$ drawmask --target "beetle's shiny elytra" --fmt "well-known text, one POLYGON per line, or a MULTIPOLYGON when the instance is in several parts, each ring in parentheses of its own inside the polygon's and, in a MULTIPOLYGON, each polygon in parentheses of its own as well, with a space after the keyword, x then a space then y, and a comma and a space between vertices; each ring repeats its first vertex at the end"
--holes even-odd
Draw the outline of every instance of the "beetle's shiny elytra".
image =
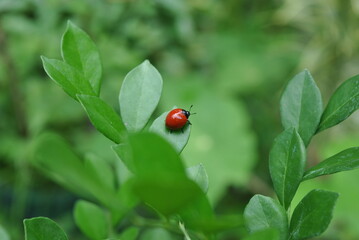
MULTIPOLYGON (((182 109, 178 108, 170 111, 167 116, 165 122, 167 129, 174 131, 178 130, 183 129, 187 122, 190 124, 191 124, 189 120, 188 119, 190 116, 191 114, 189 109, 189 111, 182 109)), ((191 107, 190 110, 192 107, 191 105, 191 107)))

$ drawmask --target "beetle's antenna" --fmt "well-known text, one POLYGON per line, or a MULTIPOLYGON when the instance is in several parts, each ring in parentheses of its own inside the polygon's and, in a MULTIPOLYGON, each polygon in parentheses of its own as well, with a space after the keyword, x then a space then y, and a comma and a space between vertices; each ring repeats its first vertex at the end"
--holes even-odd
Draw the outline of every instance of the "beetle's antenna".
MULTIPOLYGON (((190 112, 193 106, 193 103, 190 107, 188 112, 190 112)), ((195 113, 191 113, 191 115, 197 114, 195 113)))

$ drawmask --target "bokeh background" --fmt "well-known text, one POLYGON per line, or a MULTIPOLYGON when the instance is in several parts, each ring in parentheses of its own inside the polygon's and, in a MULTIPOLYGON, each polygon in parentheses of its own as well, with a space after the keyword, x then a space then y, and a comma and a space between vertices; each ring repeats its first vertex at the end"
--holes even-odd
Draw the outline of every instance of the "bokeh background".
MULTIPOLYGON (((147 58, 163 75, 164 83, 163 95, 154 117, 176 105, 185 109, 194 104, 193 111, 198 113, 190 118, 193 125, 190 141, 182 154, 187 166, 203 163, 208 172, 210 184, 209 196, 218 213, 242 213, 244 206, 255 192, 273 196, 268 169, 268 154, 273 140, 282 130, 279 113, 279 100, 286 83, 297 73, 305 68, 309 69, 322 92, 323 100, 325 104, 338 85, 348 78, 359 73, 359 0, 269 0, 265 1, 243 0, 75 0, 0 0, 0 231, 7 231, 12 239, 23 239, 22 219, 30 217, 46 216, 55 220, 63 227, 72 239, 84 239, 75 226, 72 217, 72 209, 76 196, 45 177, 30 165, 32 144, 40 133, 51 130, 65 137, 79 154, 93 153, 112 163, 115 156, 109 149, 111 142, 93 129, 80 105, 69 97, 46 76, 40 60, 40 54, 52 58, 60 58, 60 40, 68 19, 85 30, 97 44, 103 61, 104 74, 101 96, 118 110, 118 95, 120 87, 126 73, 147 58)), ((359 239, 358 219, 359 215, 359 171, 353 171, 304 182, 294 200, 294 205, 312 188, 321 188, 339 192, 340 196, 329 228, 321 239, 336 239, 355 240, 359 239)), ((343 149, 359 145, 359 114, 354 114, 342 124, 316 136, 313 140, 308 152, 310 166, 343 149)))

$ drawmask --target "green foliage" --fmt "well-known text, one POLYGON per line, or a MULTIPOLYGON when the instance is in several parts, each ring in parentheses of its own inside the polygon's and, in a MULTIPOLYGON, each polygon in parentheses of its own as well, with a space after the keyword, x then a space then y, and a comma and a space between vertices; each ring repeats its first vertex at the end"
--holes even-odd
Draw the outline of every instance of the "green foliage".
POLYGON ((83 107, 86 111, 92 123, 96 128, 100 132, 113 141, 113 142, 118 143, 122 142, 124 131, 124 126, 121 120, 116 112, 105 102, 99 98, 95 96, 81 95, 77 95, 78 100, 79 100, 83 107))
POLYGON ((152 66, 148 60, 146 60, 127 74, 123 82, 120 93, 119 98, 121 114, 124 124, 129 131, 140 131, 145 126, 159 102, 162 90, 162 78, 158 71, 152 66))
POLYGON ((176 152, 171 145, 158 135, 151 133, 142 133, 130 136, 129 141, 131 148, 135 170, 134 191, 142 200, 156 209, 164 215, 172 214, 190 202, 197 198, 201 191, 197 184, 188 178, 182 162, 176 152))
POLYGON ((315 189, 307 194, 298 205, 295 209, 292 216, 290 224, 290 231, 289 240, 294 240, 305 239, 314 237, 318 236, 324 232, 327 228, 331 220, 335 204, 338 197, 337 193, 321 190, 315 189))
MULTIPOLYGON (((178 154, 188 141, 190 128, 186 128, 184 132, 167 135, 168 141, 154 132, 165 131, 169 134, 168 130, 163 130, 165 113, 153 123, 149 131, 141 131, 147 123, 158 103, 162 90, 162 78, 156 69, 146 60, 126 76, 120 91, 120 109, 122 118, 103 100, 98 95, 100 87, 100 75, 101 69, 94 66, 100 61, 95 46, 86 34, 70 22, 62 40, 62 54, 64 58, 80 76, 84 76, 85 82, 91 85, 96 94, 80 94, 76 89, 70 92, 71 96, 75 95, 85 110, 94 127, 106 137, 116 143, 112 148, 118 156, 118 160, 124 163, 132 173, 128 180, 117 185, 110 165, 91 155, 87 156, 83 162, 60 137, 52 134, 46 134, 40 137, 34 147, 34 158, 33 163, 56 181, 82 196, 97 201, 99 205, 82 200, 78 201, 74 210, 75 221, 83 233, 91 239, 101 239, 109 237, 112 228, 116 227, 140 201, 151 207, 157 213, 168 218, 178 214, 198 231, 203 232, 214 232, 238 226, 238 221, 215 220, 212 209, 205 194, 208 188, 208 177, 202 165, 193 167, 187 170, 178 154), (180 140, 179 144, 174 141, 175 137, 180 140), (162 127, 158 122, 162 119, 162 127), (209 220, 208 227, 204 224, 209 220), (201 217, 195 219, 196 214, 201 217)), ((189 239, 187 232, 176 219, 169 227, 175 232, 180 231, 189 239)), ((131 238, 136 238, 138 231, 128 233, 131 238)), ((67 83, 57 81, 65 90, 67 83)), ((120 237, 124 238, 128 236, 124 233, 120 237)), ((145 225, 150 220, 144 220, 145 225)))
POLYGON ((24 222, 25 236, 25 240, 44 240, 48 239, 59 240, 68 240, 68 239, 64 231, 55 222, 48 218, 44 217, 35 217, 37 218, 25 219, 24 222))
POLYGON ((95 95, 89 83, 79 71, 73 67, 62 61, 54 59, 49 59, 42 56, 43 65, 46 72, 50 77, 54 81, 63 88, 66 93, 70 96, 76 100, 76 95, 79 94, 95 95))
POLYGON ((306 158, 306 154, 305 147, 300 137, 295 128, 289 128, 282 133, 274 140, 274 144, 270 152, 269 161, 269 168, 275 190, 280 202, 287 210, 301 181, 303 176, 306 158))
MULTIPOLYGON (((93 167, 88 167, 93 163, 85 163, 73 152, 68 144, 62 138, 55 134, 51 133, 45 133, 40 136, 35 144, 34 149, 33 164, 36 166, 52 179, 74 192, 84 197, 88 197, 96 199, 107 206, 111 206, 111 202, 114 197, 115 193, 111 185, 109 185, 107 180, 97 181, 102 177, 98 175, 99 171, 94 171, 93 167)), ((105 176, 110 179, 114 179, 112 175, 105 176)), ((87 160, 88 162, 92 160, 87 160)))
POLYGON ((270 228, 278 230, 279 234, 279 239, 284 240, 288 239, 288 221, 285 209, 279 204, 271 198, 260 195, 255 195, 249 202, 244 211, 244 216, 246 221, 246 225, 250 233, 260 232, 270 228))
POLYGON ((94 93, 99 97, 101 85, 102 71, 102 65, 99 53, 95 44, 85 32, 79 28, 69 21, 65 32, 62 39, 62 46, 61 50, 62 56, 65 62, 80 71, 86 80, 90 83, 94 93))
POLYGON ((289 207, 302 181, 320 176, 357 168, 358 148, 354 147, 340 152, 304 172, 306 157, 306 149, 304 145, 308 145, 313 135, 318 132, 337 124, 345 119, 357 109, 358 102, 357 95, 357 77, 353 77, 340 86, 331 98, 324 112, 322 110, 321 94, 309 72, 305 71, 297 75, 290 81, 281 98, 281 109, 282 123, 285 129, 274 141, 269 158, 269 168, 275 191, 281 206, 269 198, 258 195, 254 196, 248 204, 245 210, 246 224, 250 232, 274 228, 280 231, 280 239, 298 240, 312 238, 320 235, 328 228, 336 201, 338 197, 337 193, 317 189, 310 192, 298 203, 292 215, 288 215, 290 220, 289 229, 287 223, 287 216, 285 212, 289 207))
POLYGON ((273 229, 267 229, 265 230, 256 232, 245 238, 243 239, 246 240, 277 240, 279 239, 279 235, 277 230, 273 229))
POLYGON ((312 77, 308 70, 305 70, 298 74, 290 81, 281 98, 280 106, 282 122, 285 129, 293 127, 296 128, 304 143, 308 145, 312 137, 315 133, 322 113, 322 105, 321 94, 312 77))
POLYGON ((82 200, 78 200, 74 208, 74 218, 77 225, 86 236, 91 239, 96 240, 105 239, 107 236, 109 227, 108 225, 106 213, 98 205, 82 200))
POLYGON ((177 239, 175 238, 167 231, 163 229, 159 228, 153 228, 155 229, 150 229, 146 231, 142 234, 140 239, 143 240, 155 240, 159 239, 168 240, 173 240, 177 239))
POLYGON ((319 125, 318 131, 322 131, 335 125, 343 121, 351 115, 355 111, 359 108, 359 76, 354 76, 343 83, 334 93, 330 99, 329 102, 324 111, 319 125))
POLYGON ((119 240, 133 240, 137 239, 137 237, 139 233, 139 229, 134 227, 131 227, 127 229, 120 235, 119 240))
POLYGON ((186 169, 187 174, 189 178, 196 182, 201 188, 204 193, 207 193, 209 185, 208 180, 208 176, 206 171, 203 165, 202 164, 198 164, 198 165, 193 166, 186 169))
MULTIPOLYGON (((75 220, 82 232, 92 239, 114 238, 125 239, 216 239, 216 233, 243 226, 243 220, 238 210, 234 216, 216 216, 212 206, 218 203, 228 185, 244 184, 250 177, 249 171, 253 165, 255 139, 250 132, 246 110, 231 98, 209 91, 208 82, 191 83, 193 88, 185 92, 177 81, 163 102, 171 107, 175 101, 170 101, 168 95, 184 94, 202 110, 197 119, 200 124, 193 128, 192 144, 184 151, 192 129, 188 126, 181 131, 171 133, 165 128, 164 120, 168 112, 163 113, 151 123, 151 118, 158 106, 162 91, 162 78, 154 66, 147 60, 127 74, 120 90, 119 103, 120 116, 108 100, 112 90, 117 91, 116 87, 108 85, 104 96, 99 97, 102 79, 102 65, 97 48, 88 35, 69 21, 63 36, 61 50, 63 61, 42 57, 43 65, 46 72, 66 93, 81 104, 95 128, 115 144, 112 148, 119 158, 103 159, 94 155, 85 155, 84 160, 60 137, 55 134, 43 134, 36 138, 32 163, 53 180, 94 204, 81 199, 74 208, 75 220), (186 168, 182 159, 188 157, 187 163, 192 168, 186 168), (136 206, 141 203, 146 207, 137 211, 136 206), (148 217, 148 212, 158 215, 148 217), (183 150, 184 157, 178 156, 183 150), (207 190, 212 203, 207 198, 207 190), (121 175, 127 171, 128 176, 121 175)), ((296 208, 292 216, 288 210, 301 182, 317 176, 356 168, 356 149, 352 148, 339 153, 304 172, 306 149, 314 134, 341 122, 357 109, 356 77, 345 82, 334 94, 322 115, 321 94, 309 72, 305 70, 294 77, 288 84, 281 98, 281 115, 284 132, 277 137, 271 151, 269 161, 270 172, 279 203, 271 198, 257 195, 252 198, 245 209, 246 224, 251 233, 246 239, 289 239, 300 239, 320 235, 329 225, 337 194, 318 190, 309 193, 296 208)), ((126 60, 127 67, 135 65, 142 59, 147 45, 151 47, 150 59, 161 59, 164 64, 159 66, 166 69, 166 58, 176 58, 178 54, 157 52, 169 45, 166 41, 151 41, 149 35, 165 35, 157 25, 148 21, 150 28, 140 30, 148 34, 141 36, 136 35, 137 28, 146 26, 147 22, 156 11, 156 4, 172 12, 181 11, 175 16, 179 32, 187 31, 189 37, 192 28, 190 22, 186 22, 189 10, 181 2, 174 6, 163 1, 159 1, 137 10, 144 12, 146 25, 135 20, 126 28, 121 28, 120 34, 128 34, 129 42, 137 48, 137 53, 127 53, 122 44, 105 43, 100 47, 105 50, 106 60, 120 57, 126 60)), ((94 3, 94 9, 104 12, 108 22, 119 22, 106 11, 115 11, 118 16, 132 10, 130 6, 122 9, 115 4, 109 8, 104 7, 104 3, 94 3)), ((178 58, 178 64, 168 64, 174 71, 181 68, 181 64, 190 66, 198 64, 194 58, 201 58, 187 39, 179 39, 178 45, 188 45, 193 58, 188 63, 178 58)), ((212 64, 206 65, 211 71, 209 75, 224 77, 223 72, 237 72, 238 67, 249 66, 236 61, 233 57, 226 59, 222 73, 212 72, 212 64)), ((230 88, 231 92, 236 93, 238 81, 233 77, 233 81, 217 84, 221 90, 230 88)), ((43 225, 43 233, 57 228, 43 218, 37 224, 43 225)), ((250 38, 229 46, 226 54, 233 54, 233 46, 240 45, 243 49, 243 41, 254 42, 250 38)), ((217 51, 221 52, 227 45, 206 35, 209 42, 220 43, 217 51)), ((26 220, 29 226, 25 225, 26 232, 32 232, 38 225, 30 225, 33 220, 26 220)), ((41 130, 47 123, 41 119, 34 129, 41 130)), ((270 79, 277 70, 271 70, 261 73, 270 79)), ((15 142, 18 150, 22 145, 10 139, 3 149, 15 142)), ((261 80, 258 69, 252 66, 252 73, 261 80)), ((61 230, 57 235, 66 237, 61 230)), ((42 31, 47 34, 51 26, 42 31)), ((197 38, 196 44, 201 45, 201 40, 197 38)), ((248 89, 255 88, 256 83, 252 84, 248 89)), ((45 234, 43 239, 53 239, 45 234)), ((249 59, 249 63, 254 63, 256 59, 249 59)), ((272 62, 270 66, 281 66, 272 62)), ((104 27, 99 25, 97 31, 104 27)), ((42 8, 47 9, 45 2, 42 8)), ((105 148, 104 152, 112 152, 105 148)))

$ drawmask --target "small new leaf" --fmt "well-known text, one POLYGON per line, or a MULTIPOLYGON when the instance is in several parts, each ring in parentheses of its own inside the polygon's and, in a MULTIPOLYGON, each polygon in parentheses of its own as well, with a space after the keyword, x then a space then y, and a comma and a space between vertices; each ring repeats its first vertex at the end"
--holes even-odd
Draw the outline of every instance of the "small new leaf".
POLYGON ((345 150, 321 162, 315 166, 307 170, 304 174, 303 181, 311 179, 319 176, 331 174, 343 171, 347 171, 355 169, 359 167, 359 147, 354 147, 345 150))
POLYGON ((317 132, 319 132, 338 124, 343 121, 347 118, 355 111, 359 108, 359 75, 357 75, 345 81, 334 93, 330 99, 328 104, 325 109, 322 116, 317 132))
POLYGON ((289 240, 295 240, 306 239, 318 236, 322 234, 327 228, 332 218, 332 215, 335 204, 338 197, 338 193, 315 189, 308 193, 301 201, 297 206, 294 211, 291 219, 290 226, 290 231, 289 240))
POLYGON ((95 44, 85 32, 79 28, 69 21, 65 32, 62 39, 62 54, 64 61, 82 73, 84 77, 90 84, 96 96, 99 96, 101 84, 102 72, 102 67, 99 53, 95 44))
POLYGON ((246 226, 251 233, 262 231, 268 229, 275 229, 279 231, 280 235, 280 240, 287 240, 288 234, 288 222, 286 212, 284 208, 272 198, 260 195, 254 195, 251 199, 246 207, 244 211, 244 217, 246 222, 246 226))
POLYGON ((304 70, 293 78, 288 84, 281 98, 280 104, 280 108, 282 123, 285 129, 292 127, 296 128, 299 134, 302 138, 305 145, 309 144, 310 140, 315 133, 321 117, 322 111, 322 104, 321 93, 308 70, 304 70))
POLYGON ((294 128, 289 128, 280 134, 274 141, 274 143, 270 152, 269 161, 269 168, 274 187, 279 200, 284 207, 288 209, 293 198, 302 179, 303 174, 306 160, 306 156, 305 147, 301 138, 297 132, 294 128))

